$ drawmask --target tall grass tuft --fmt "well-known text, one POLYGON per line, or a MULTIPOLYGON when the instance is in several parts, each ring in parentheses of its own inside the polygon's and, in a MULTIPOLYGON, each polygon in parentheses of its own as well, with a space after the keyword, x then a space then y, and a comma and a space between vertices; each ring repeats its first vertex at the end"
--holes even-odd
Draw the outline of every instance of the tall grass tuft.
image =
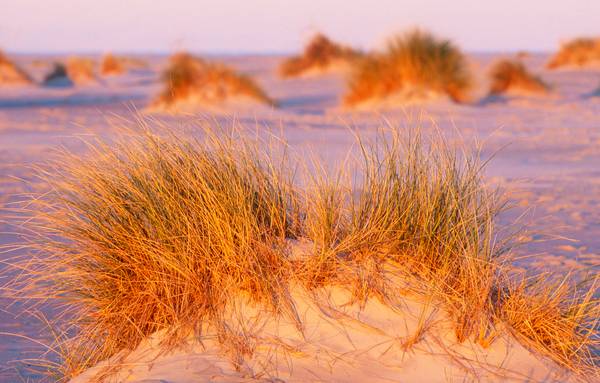
POLYGON ((224 314, 232 301, 240 297, 263 304, 278 313, 294 315, 287 290, 290 273, 287 256, 287 237, 293 237, 294 197, 289 178, 281 164, 272 161, 258 143, 253 143, 232 131, 206 131, 203 141, 164 139, 148 133, 127 139, 114 146, 98 141, 88 143, 89 155, 84 159, 64 152, 41 177, 50 185, 50 191, 27 204, 22 212, 31 213, 27 226, 36 231, 29 240, 30 253, 20 266, 25 275, 19 275, 10 286, 23 298, 48 301, 65 311, 59 315, 68 319, 68 333, 73 335, 60 347, 67 350, 64 376, 68 378, 121 350, 131 350, 144 338, 157 331, 166 330, 172 343, 207 324, 227 332, 224 314))
POLYGON ((9 85, 23 85, 32 83, 33 81, 29 75, 11 60, 0 50, 0 86, 9 85))
POLYGON ((335 43, 323 34, 316 34, 306 46, 302 54, 285 60, 280 66, 279 71, 282 77, 296 77, 311 71, 318 71, 322 72, 332 68, 336 65, 353 63, 363 55, 357 50, 335 43))
POLYGON ((236 98, 245 97, 264 103, 274 105, 274 101, 270 99, 262 89, 249 77, 237 73, 223 65, 209 62, 186 53, 181 53, 171 56, 168 68, 163 72, 162 79, 166 87, 154 102, 154 106, 168 108, 173 107, 180 103, 203 103, 217 105, 236 98))
POLYGON ((498 95, 513 92, 535 94, 543 94, 548 92, 550 88, 540 77, 535 76, 530 73, 522 62, 507 60, 502 60, 495 63, 492 67, 490 71, 491 84, 489 93, 492 95, 498 95))
POLYGON ((556 69, 562 67, 584 67, 594 65, 600 65, 600 38, 578 38, 563 44, 558 52, 548 61, 547 66, 550 69, 556 69))
POLYGON ((454 44, 447 40, 440 40, 428 33, 416 30, 395 38, 390 41, 385 52, 374 53, 357 63, 356 67, 349 80, 347 92, 344 99, 346 105, 352 106, 369 101, 381 101, 402 94, 408 97, 419 97, 420 93, 430 92, 447 95, 456 102, 463 102, 467 100, 467 94, 471 87, 472 79, 465 56, 454 44))

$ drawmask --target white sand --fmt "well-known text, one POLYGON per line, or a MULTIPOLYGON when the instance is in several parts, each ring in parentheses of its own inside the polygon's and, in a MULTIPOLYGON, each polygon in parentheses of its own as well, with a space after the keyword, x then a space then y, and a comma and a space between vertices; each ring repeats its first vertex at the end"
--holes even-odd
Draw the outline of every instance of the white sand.
MULTIPOLYGON (((539 74, 554 87, 554 96, 541 98, 510 97, 465 105, 457 105, 445 100, 377 113, 348 111, 339 106, 346 80, 338 74, 283 80, 276 73, 281 57, 227 57, 226 63, 254 77, 270 96, 280 102, 280 108, 247 108, 236 112, 236 120, 245 125, 271 128, 285 136, 294 150, 311 150, 334 165, 340 161, 353 143, 348 127, 354 127, 366 137, 371 136, 384 117, 393 123, 406 126, 406 115, 416 116, 423 111, 437 122, 441 130, 469 141, 484 141, 484 156, 496 155, 487 171, 489 182, 507 188, 518 208, 501 216, 501 222, 510 223, 525 210, 531 210, 526 220, 537 233, 530 236, 535 239, 551 236, 551 241, 536 241, 518 250, 521 255, 535 255, 521 261, 525 268, 536 266, 559 272, 575 269, 596 272, 600 270, 600 135, 600 97, 593 95, 598 86, 600 73, 594 70, 548 71, 543 68, 546 56, 532 55, 524 60, 531 71, 539 74)), ((441 326, 403 355, 394 337, 406 337, 414 327, 415 319, 405 310, 396 313, 372 301, 360 317, 363 321, 382 330, 348 324, 333 330, 325 315, 311 308, 301 296, 297 299, 307 311, 307 341, 302 340, 294 331, 278 333, 280 337, 305 353, 288 357, 295 367, 291 373, 287 363, 280 364, 282 379, 291 376, 299 382, 309 379, 308 368, 326 381, 335 378, 339 381, 429 381, 469 381, 473 377, 444 353, 440 356, 436 338, 463 358, 489 362, 497 367, 508 351, 509 357, 503 365, 520 377, 529 376, 534 381, 552 377, 552 369, 511 340, 498 340, 488 351, 469 344, 455 345, 441 326), (395 346, 378 361, 383 348, 378 346, 365 353, 371 346, 384 341, 395 346), (341 334, 349 332, 352 343, 341 334)), ((82 147, 72 136, 82 134, 98 134, 109 138, 116 131, 106 123, 114 122, 136 110, 143 110, 160 90, 158 71, 166 62, 166 57, 147 57, 149 67, 106 79, 100 83, 68 88, 44 88, 33 86, 0 89, 0 205, 15 200, 14 194, 41 188, 36 184, 27 187, 19 178, 31 180, 31 172, 26 165, 44 160, 50 149, 62 143, 78 151, 82 147)), ((147 362, 134 367, 135 379, 163 379, 170 382, 213 381, 244 381, 225 358, 216 354, 217 347, 191 345, 191 351, 180 349, 156 359, 149 373, 147 362)), ((0 366, 12 360, 34 355, 26 351, 40 348, 26 340, 0 335, 0 366)), ((33 320, 0 311, 0 331, 36 336, 37 328, 33 320)), ((481 80, 477 94, 484 94, 488 88, 484 76, 495 55, 475 55, 473 64, 481 80)), ((34 56, 18 56, 14 59, 39 80, 49 67, 33 63, 34 56)), ((9 217, 0 212, 0 244, 15 241, 9 217)), ((154 116, 162 122, 186 126, 199 116, 154 116)), ((0 371, 0 381, 17 381, 13 371, 0 371)), ((230 124, 231 118, 220 112, 214 119, 230 124)), ((247 362, 255 375, 262 370, 255 362, 247 362)), ((477 374, 485 381, 485 369, 476 363, 477 374)), ((130 358, 146 357, 143 347, 130 358)), ((418 304, 407 303, 413 314, 419 311, 418 304)), ((214 116, 207 110, 206 117, 214 116)))

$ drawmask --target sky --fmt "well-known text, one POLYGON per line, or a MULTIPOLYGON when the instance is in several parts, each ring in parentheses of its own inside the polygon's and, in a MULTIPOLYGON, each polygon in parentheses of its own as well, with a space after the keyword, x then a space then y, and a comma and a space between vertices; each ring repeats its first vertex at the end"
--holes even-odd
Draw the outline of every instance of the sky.
POLYGON ((181 49, 206 53, 285 53, 298 50, 312 34, 320 31, 339 41, 365 49, 378 48, 392 35, 414 27, 430 30, 438 36, 451 39, 466 51, 552 51, 563 41, 572 37, 600 35, 600 0, 422 0, 418 1, 392 0, 117 0, 0 0, 0 48, 13 52, 63 53, 68 52, 118 52, 163 53, 181 49))

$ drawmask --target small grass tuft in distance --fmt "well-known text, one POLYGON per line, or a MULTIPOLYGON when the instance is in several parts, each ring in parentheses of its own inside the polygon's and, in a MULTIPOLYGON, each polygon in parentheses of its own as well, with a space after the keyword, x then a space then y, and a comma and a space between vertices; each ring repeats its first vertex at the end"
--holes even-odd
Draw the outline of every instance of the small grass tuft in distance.
POLYGON ((530 73, 522 62, 514 60, 502 60, 495 63, 490 70, 490 76, 491 82, 489 95, 499 95, 513 92, 531 94, 544 94, 548 92, 550 88, 541 78, 530 73))
POLYGON ((349 79, 348 90, 344 98, 344 103, 350 107, 368 101, 381 101, 402 94, 408 97, 419 97, 420 93, 432 92, 436 94, 446 95, 456 102, 463 102, 467 100, 467 95, 472 83, 472 78, 466 58, 463 54, 454 44, 447 40, 441 40, 426 32, 415 30, 391 40, 384 52, 374 52, 356 63, 356 67, 349 79))
POLYGON ((83 84, 93 82, 97 79, 94 73, 94 61, 91 59, 80 57, 71 57, 67 60, 66 67, 66 71, 69 77, 74 83, 79 84, 83 84))
POLYGON ((547 64, 548 69, 556 69, 562 67, 584 67, 594 65, 600 65, 600 38, 577 38, 562 45, 557 53, 551 58, 547 64))
POLYGON ((0 86, 9 85, 24 85, 32 83, 33 81, 29 75, 12 61, 9 57, 4 54, 4 52, 0 51, 0 86))
POLYGON ((249 77, 235 72, 231 69, 224 65, 210 62, 186 53, 179 53, 172 56, 168 67, 161 76, 166 87, 154 102, 155 106, 168 108, 182 102, 196 102, 216 105, 221 104, 229 100, 241 97, 247 97, 254 100, 271 105, 275 104, 257 84, 249 77))
POLYGON ((118 75, 125 73, 125 68, 123 64, 121 59, 109 53, 102 57, 100 72, 103 76, 118 75))
POLYGON ((285 60, 280 66, 279 71, 282 77, 296 77, 311 71, 318 71, 322 72, 332 68, 336 65, 352 63, 362 57, 362 53, 354 49, 336 43, 332 41, 324 35, 319 33, 313 37, 307 45, 301 55, 292 57, 285 60))

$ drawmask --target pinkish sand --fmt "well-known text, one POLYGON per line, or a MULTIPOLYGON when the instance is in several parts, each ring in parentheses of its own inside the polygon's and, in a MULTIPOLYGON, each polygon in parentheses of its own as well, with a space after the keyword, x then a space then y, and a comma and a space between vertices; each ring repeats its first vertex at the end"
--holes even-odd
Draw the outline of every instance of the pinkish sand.
MULTIPOLYGON (((380 126, 384 117, 393 124, 406 125, 407 116, 425 115, 425 126, 431 117, 442 130, 469 141, 476 140, 483 142, 485 156, 495 155, 487 171, 489 181, 507 189, 517 208, 500 218, 506 224, 527 210, 525 221, 536 234, 531 236, 537 241, 516 250, 525 257, 521 265, 566 273, 571 270, 599 272, 600 268, 600 96, 594 93, 600 83, 600 71, 574 70, 548 71, 544 69, 546 55, 533 55, 525 59, 526 64, 554 87, 554 95, 544 98, 515 97, 483 100, 472 105, 457 105, 443 100, 424 105, 413 105, 405 109, 355 113, 338 107, 344 88, 344 78, 337 73, 284 80, 276 76, 280 57, 224 57, 226 63, 254 77, 281 106, 276 110, 265 107, 247 108, 235 112, 236 120, 245 125, 271 129, 284 135, 295 150, 311 150, 335 166, 352 145, 351 126, 368 138, 380 126)), ((42 187, 34 182, 28 185, 22 180, 33 181, 28 165, 44 160, 52 149, 61 144, 80 150, 76 135, 95 134, 110 138, 116 131, 109 123, 118 123, 121 117, 131 118, 132 110, 143 110, 160 88, 158 73, 167 57, 145 57, 150 64, 148 69, 134 70, 122 76, 106 78, 99 83, 68 88, 44 88, 35 86, 0 88, 0 205, 15 201, 14 195, 42 187)), ((306 358, 293 354, 281 368, 282 380, 355 382, 364 381, 468 381, 475 379, 454 361, 438 355, 441 347, 434 339, 444 339, 443 317, 435 334, 408 352, 394 347, 382 357, 379 342, 409 335, 420 305, 404 301, 401 306, 407 308, 400 316, 374 304, 359 314, 349 308, 349 322, 335 329, 327 328, 325 315, 301 298, 314 335, 301 344, 292 332, 277 334, 288 342, 294 342, 306 358), (364 325, 354 326, 357 314, 364 325), (327 334, 332 336, 329 344, 325 339, 327 334)), ((124 372, 119 381, 187 382, 198 381, 252 381, 250 372, 239 375, 223 357, 193 345, 154 360, 153 369, 148 370, 156 339, 150 339, 132 355, 134 366, 124 372)), ((478 377, 485 381, 499 377, 485 367, 486 361, 497 367, 500 356, 510 354, 503 360, 514 381, 566 380, 549 364, 510 340, 499 340, 488 350, 480 350, 469 344, 452 346, 462 356, 477 360, 478 377)), ((0 334, 0 382, 19 382, 37 378, 21 367, 15 368, 12 360, 35 356, 41 347, 22 338, 0 334)), ((11 307, 8 312, 0 311, 0 333, 14 333, 35 337, 44 330, 29 316, 14 317, 19 307, 11 307)), ((197 119, 213 118, 227 125, 233 119, 224 112, 212 117, 207 112, 196 116, 153 116, 159 121, 187 126, 197 119)), ((481 78, 478 94, 483 95, 487 88, 484 77, 489 65, 499 55, 472 55, 473 66, 481 78)), ((9 217, 0 212, 0 244, 16 241, 9 217)), ((46 67, 31 63, 36 57, 23 55, 15 60, 40 80, 46 67)), ((259 372, 257 365, 248 364, 247 369, 259 372)))

